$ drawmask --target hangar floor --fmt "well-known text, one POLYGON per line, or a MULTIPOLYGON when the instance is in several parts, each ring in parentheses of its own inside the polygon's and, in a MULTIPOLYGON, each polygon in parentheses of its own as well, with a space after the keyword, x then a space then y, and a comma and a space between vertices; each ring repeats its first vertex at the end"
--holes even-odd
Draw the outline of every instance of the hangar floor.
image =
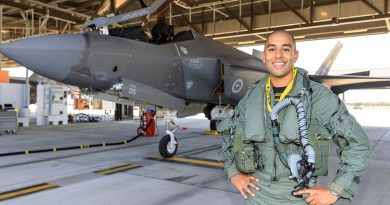
MULTIPOLYGON (((202 133, 208 126, 208 121, 201 119, 179 119, 177 123, 188 129, 177 131, 180 146, 175 160, 162 160, 158 154, 158 143, 160 138, 164 133, 164 122, 159 122, 160 137, 142 137, 128 144, 114 146, 22 155, 0 157, 0 204, 95 204, 196 204, 243 204, 243 199, 231 185, 216 158, 221 142, 221 137, 212 135, 206 136, 202 133)), ((97 123, 47 127, 33 127, 19 130, 16 135, 0 135, 0 153, 40 149, 122 141, 130 138, 135 135, 138 121, 125 121, 123 122, 101 122, 97 123)), ((373 153, 367 173, 361 181, 360 191, 352 204, 356 205, 371 204, 387 204, 390 199, 390 171, 390 128, 370 127, 365 127, 373 145, 373 153)), ((335 153, 335 146, 333 144, 330 159, 330 173, 334 173, 337 167, 338 159, 335 153)), ((320 180, 325 184, 331 180, 333 174, 320 180)))

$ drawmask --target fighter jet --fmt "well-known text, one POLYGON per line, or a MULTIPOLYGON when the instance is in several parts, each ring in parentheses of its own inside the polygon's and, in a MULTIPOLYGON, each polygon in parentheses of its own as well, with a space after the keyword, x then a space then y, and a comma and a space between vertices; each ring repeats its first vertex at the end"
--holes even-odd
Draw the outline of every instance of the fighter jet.
MULTIPOLYGON (((133 18, 153 12, 164 1, 156 1, 150 7, 119 16, 108 18, 102 17, 87 23, 90 31, 78 34, 51 35, 20 40, 1 45, 0 52, 34 72, 51 79, 68 84, 97 91, 107 91, 112 94, 119 90, 120 97, 141 102, 177 110, 180 116, 186 116, 204 112, 207 118, 211 119, 213 127, 216 119, 227 112, 226 105, 235 106, 250 87, 267 73, 265 65, 259 56, 250 55, 239 50, 191 31, 184 31, 173 35, 171 26, 160 22, 152 31, 153 38, 149 39, 140 27, 112 29, 107 33, 101 32, 98 28, 126 19, 133 18)), ((325 65, 319 70, 317 75, 309 76, 314 80, 325 84, 337 94, 349 89, 381 87, 390 86, 390 78, 374 78, 366 76, 351 75, 333 76, 327 75, 329 65, 325 65)), ((160 140, 160 154, 165 157, 173 157, 177 150, 177 141, 172 130, 167 130, 167 135, 160 140)), ((337 53, 336 49, 330 57, 337 53)))

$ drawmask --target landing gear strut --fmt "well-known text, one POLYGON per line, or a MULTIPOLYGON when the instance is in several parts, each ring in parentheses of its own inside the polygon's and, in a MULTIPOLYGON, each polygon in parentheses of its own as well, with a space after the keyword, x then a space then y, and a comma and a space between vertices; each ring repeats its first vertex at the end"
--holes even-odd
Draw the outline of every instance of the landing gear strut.
POLYGON ((203 112, 205 115, 210 121, 210 130, 217 130, 217 125, 219 121, 224 119, 227 117, 231 116, 230 113, 231 113, 233 108, 230 106, 229 105, 225 106, 210 104, 208 104, 203 110, 203 112))
POLYGON ((203 112, 205 116, 210 122, 210 130, 216 130, 217 126, 217 122, 216 120, 212 120, 211 117, 211 113, 212 109, 217 105, 212 104, 208 104, 203 110, 203 112))
POLYGON ((218 120, 210 120, 210 130, 217 130, 217 126, 218 120))
POLYGON ((175 117, 170 116, 165 118, 166 124, 166 135, 164 135, 161 139, 159 143, 159 152, 162 157, 167 158, 173 157, 176 153, 178 148, 178 142, 174 135, 174 132, 178 130, 181 127, 177 126, 176 126, 172 129, 170 129, 170 124, 175 125, 174 121, 175 117))

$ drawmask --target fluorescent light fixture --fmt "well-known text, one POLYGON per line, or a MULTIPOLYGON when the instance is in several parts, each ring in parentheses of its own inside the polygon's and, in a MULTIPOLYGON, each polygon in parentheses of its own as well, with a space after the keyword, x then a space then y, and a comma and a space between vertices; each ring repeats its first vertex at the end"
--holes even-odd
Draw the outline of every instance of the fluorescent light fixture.
POLYGON ((345 31, 342 33, 346 34, 357 33, 363 32, 367 32, 369 30, 365 29, 357 29, 355 30, 351 30, 345 31))
POLYGON ((306 37, 305 35, 302 35, 298 36, 294 36, 295 39, 302 39, 306 37))
POLYGON ((237 44, 242 45, 249 44, 253 44, 256 42, 254 41, 246 41, 242 42, 238 42, 237 44))

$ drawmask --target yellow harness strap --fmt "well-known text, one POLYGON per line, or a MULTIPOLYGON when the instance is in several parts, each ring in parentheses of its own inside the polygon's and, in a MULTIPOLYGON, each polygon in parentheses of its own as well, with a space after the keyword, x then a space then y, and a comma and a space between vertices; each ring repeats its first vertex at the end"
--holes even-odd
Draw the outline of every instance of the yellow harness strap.
MULTIPOLYGON (((266 83, 265 89, 266 89, 267 104, 267 108, 269 112, 272 112, 271 101, 271 90, 270 92, 271 86, 271 82, 270 77, 269 77, 266 83)), ((297 71, 297 70, 294 66, 293 71, 293 79, 288 85, 280 97, 279 103, 280 102, 288 95, 292 88, 296 77, 297 71)))

